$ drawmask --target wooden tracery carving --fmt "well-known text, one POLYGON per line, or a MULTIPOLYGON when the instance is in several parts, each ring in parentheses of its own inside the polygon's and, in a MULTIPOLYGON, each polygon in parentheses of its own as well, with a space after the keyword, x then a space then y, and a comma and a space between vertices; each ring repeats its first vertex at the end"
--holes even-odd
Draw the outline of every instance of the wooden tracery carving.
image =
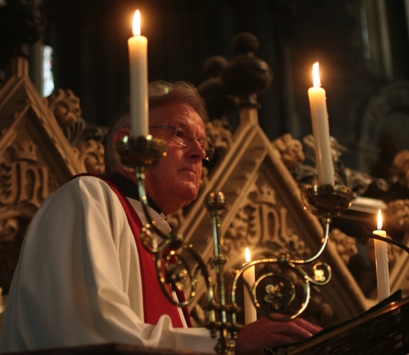
POLYGON ((7 294, 17 262, 21 245, 28 225, 39 206, 48 195, 75 174, 85 172, 100 174, 104 171, 103 129, 89 128, 81 117, 81 111, 78 98, 70 91, 58 90, 47 99, 40 97, 27 76, 12 77, 0 91, 0 205, 0 286, 7 294))
POLYGON ((225 241, 224 248, 227 253, 242 252, 245 247, 250 247, 256 251, 259 249, 269 249, 274 256, 278 256, 282 253, 289 253, 295 256, 301 257, 309 254, 310 251, 298 234, 289 224, 286 207, 281 202, 276 200, 276 193, 272 187, 266 184, 254 185, 246 200, 242 201, 242 205, 232 223, 228 228, 224 237, 225 241))

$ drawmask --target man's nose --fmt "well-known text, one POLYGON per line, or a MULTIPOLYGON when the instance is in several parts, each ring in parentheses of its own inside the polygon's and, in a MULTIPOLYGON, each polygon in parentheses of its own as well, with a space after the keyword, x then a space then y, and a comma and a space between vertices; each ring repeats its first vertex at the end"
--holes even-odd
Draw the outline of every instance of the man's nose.
POLYGON ((201 160, 205 158, 206 156, 206 152, 204 148, 202 147, 197 139, 193 137, 189 145, 189 153, 191 158, 196 158, 196 157, 201 160))

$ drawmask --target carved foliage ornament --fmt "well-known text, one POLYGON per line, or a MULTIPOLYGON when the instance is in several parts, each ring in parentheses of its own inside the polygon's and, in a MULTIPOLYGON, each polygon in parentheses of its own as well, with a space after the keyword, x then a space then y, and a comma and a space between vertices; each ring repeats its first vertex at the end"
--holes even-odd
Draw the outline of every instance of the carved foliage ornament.
POLYGON ((99 175, 103 173, 105 168, 104 163, 104 148, 102 143, 105 133, 103 129, 97 127, 93 128, 88 128, 86 123, 81 116, 82 112, 80 106, 80 101, 78 97, 74 95, 72 91, 59 89, 52 93, 47 99, 48 105, 65 135, 73 147, 74 151, 83 167, 86 172, 99 175))
POLYGON ((272 142, 272 144, 279 152, 282 160, 288 169, 291 169, 296 167, 303 163, 305 159, 305 155, 304 155, 302 143, 298 140, 294 139, 290 134, 285 134, 272 142))

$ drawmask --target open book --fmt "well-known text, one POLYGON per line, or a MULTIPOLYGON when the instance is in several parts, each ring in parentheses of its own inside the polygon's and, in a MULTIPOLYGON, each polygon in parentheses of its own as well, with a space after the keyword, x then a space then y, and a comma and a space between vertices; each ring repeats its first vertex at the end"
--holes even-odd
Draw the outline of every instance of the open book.
POLYGON ((288 345, 264 350, 266 354, 276 355, 291 354, 306 354, 310 355, 321 354, 383 354, 409 354, 409 297, 402 299, 400 290, 361 315, 351 320, 326 328, 309 339, 288 345))

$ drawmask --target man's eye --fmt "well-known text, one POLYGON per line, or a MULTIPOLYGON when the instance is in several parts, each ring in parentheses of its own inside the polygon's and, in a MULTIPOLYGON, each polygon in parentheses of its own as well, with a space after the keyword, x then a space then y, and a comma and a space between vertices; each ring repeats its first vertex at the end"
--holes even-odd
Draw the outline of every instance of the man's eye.
POLYGON ((176 136, 180 138, 183 138, 184 136, 184 134, 182 130, 178 129, 176 132, 176 136))
POLYGON ((198 141, 198 142, 201 147, 204 148, 206 146, 206 142, 205 139, 202 139, 200 138, 196 140, 198 141))

